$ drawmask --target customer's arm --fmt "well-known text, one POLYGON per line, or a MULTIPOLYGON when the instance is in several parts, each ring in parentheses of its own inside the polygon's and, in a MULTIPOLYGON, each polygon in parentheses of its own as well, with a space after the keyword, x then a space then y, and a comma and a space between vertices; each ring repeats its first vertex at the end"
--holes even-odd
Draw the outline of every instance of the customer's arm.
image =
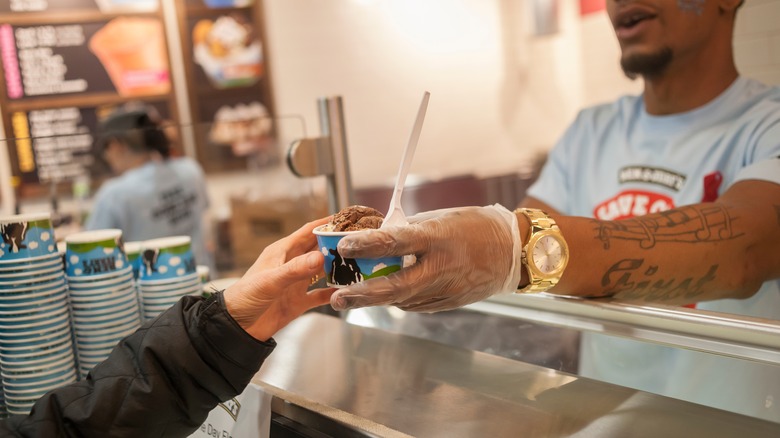
POLYGON ((321 289, 307 292, 311 277, 322 271, 323 255, 315 251, 316 243, 311 231, 323 220, 305 226, 288 237, 268 247, 242 278, 223 293, 218 293, 207 300, 186 296, 173 307, 119 343, 107 360, 95 367, 86 379, 50 392, 37 402, 29 416, 13 417, 0 423, 0 436, 51 437, 68 436, 91 437, 155 437, 186 436, 199 426, 216 404, 241 393, 275 345, 272 335, 306 310, 327 303, 334 289, 321 289))
MULTIPOLYGON (((569 246, 570 259, 560 283, 549 292, 587 297, 615 296, 659 303, 682 304, 724 298, 746 298, 756 292, 762 282, 780 277, 780 184, 757 180, 745 180, 735 184, 715 202, 687 206, 630 220, 602 221, 553 214, 569 246)), ((459 208, 425 213, 411 218, 409 226, 370 231, 346 237, 338 244, 343 257, 377 257, 412 254, 417 256, 417 264, 390 275, 355 284, 339 290, 331 299, 334 308, 341 309, 377 305, 396 305, 405 310, 430 312, 456 308, 501 292, 511 292, 522 280, 523 268, 520 261, 522 242, 526 242, 529 225, 523 215, 515 215, 500 206, 459 208)))

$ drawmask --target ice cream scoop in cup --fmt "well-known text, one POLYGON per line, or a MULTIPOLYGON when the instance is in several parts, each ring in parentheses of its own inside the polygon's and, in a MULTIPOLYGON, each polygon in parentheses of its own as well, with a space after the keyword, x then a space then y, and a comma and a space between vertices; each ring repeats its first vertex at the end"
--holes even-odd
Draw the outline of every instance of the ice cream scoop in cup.
POLYGON ((344 209, 335 215, 329 224, 322 225, 312 230, 317 238, 319 249, 325 258, 324 265, 327 286, 339 288, 373 278, 387 275, 401 269, 403 265, 403 257, 386 257, 373 259, 359 258, 344 258, 337 251, 338 242, 345 236, 369 229, 376 229, 381 226, 383 214, 372 208, 361 206, 352 206, 344 209))

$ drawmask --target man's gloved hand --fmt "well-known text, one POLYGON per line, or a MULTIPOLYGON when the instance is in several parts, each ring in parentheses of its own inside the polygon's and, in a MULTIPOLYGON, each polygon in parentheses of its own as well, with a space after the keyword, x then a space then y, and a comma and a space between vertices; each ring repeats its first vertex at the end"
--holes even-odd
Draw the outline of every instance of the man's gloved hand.
POLYGON ((515 214, 497 204, 492 206, 455 208, 422 213, 409 218, 410 225, 363 232, 345 237, 339 242, 338 251, 345 258, 370 258, 411 255, 416 256, 416 264, 389 275, 354 284, 339 290, 331 297, 331 306, 337 310, 379 305, 394 305, 404 310, 420 312, 433 312, 457 308, 486 298, 500 292, 514 291, 520 281, 522 269, 520 261, 522 243, 515 214))

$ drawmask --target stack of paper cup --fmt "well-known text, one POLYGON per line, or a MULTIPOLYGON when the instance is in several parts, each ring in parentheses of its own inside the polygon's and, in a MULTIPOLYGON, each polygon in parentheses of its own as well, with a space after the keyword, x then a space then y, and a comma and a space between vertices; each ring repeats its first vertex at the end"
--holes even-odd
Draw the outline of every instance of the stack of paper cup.
POLYGON ((154 318, 177 302, 184 295, 199 295, 202 287, 200 278, 196 270, 196 265, 191 246, 191 239, 187 236, 175 236, 166 238, 155 239, 142 242, 141 259, 141 264, 139 272, 138 286, 143 306, 143 313, 146 320, 154 318))
POLYGON ((5 404, 9 414, 26 414, 38 398, 50 390, 76 380, 76 365, 71 330, 66 288, 61 256, 58 254, 49 213, 11 216, 0 218, 0 231, 2 238, 0 245, 0 366, 5 404))
POLYGON ((125 254, 121 238, 121 230, 109 229, 78 233, 66 237, 66 269, 68 285, 68 295, 72 313, 73 327, 79 364, 79 371, 82 377, 86 376, 91 369, 106 358, 118 341, 140 328, 140 309, 132 269, 125 254))

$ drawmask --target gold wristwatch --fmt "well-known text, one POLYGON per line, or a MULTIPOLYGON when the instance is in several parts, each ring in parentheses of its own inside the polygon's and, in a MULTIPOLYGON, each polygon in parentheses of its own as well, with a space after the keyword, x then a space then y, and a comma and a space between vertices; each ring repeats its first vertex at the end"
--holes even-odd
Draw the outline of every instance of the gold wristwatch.
POLYGON ((555 286, 560 279, 567 264, 569 255, 567 244, 556 222, 540 209, 518 208, 514 212, 524 214, 528 219, 531 225, 529 233, 528 241, 522 248, 521 260, 528 273, 529 284, 515 292, 519 293, 534 293, 543 292, 555 286))

